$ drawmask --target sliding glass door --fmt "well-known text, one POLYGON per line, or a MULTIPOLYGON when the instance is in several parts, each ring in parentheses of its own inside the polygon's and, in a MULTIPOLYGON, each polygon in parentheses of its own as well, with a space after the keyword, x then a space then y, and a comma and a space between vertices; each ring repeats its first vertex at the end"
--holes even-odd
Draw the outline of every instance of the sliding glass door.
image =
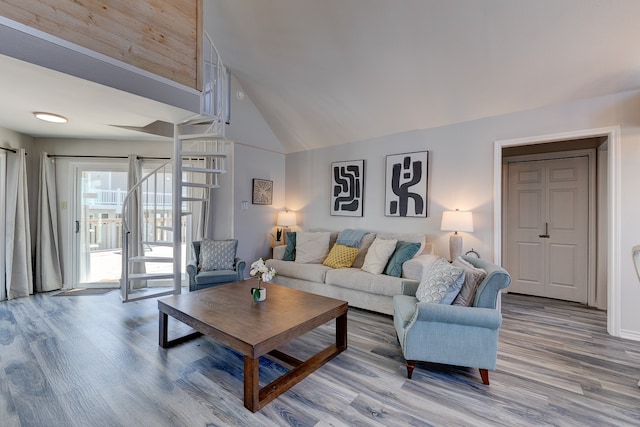
POLYGON ((74 227, 76 239, 75 259, 77 263, 78 287, 118 287, 122 269, 122 203, 127 193, 127 163, 110 163, 108 164, 81 166, 76 169, 76 187, 75 222, 74 227))

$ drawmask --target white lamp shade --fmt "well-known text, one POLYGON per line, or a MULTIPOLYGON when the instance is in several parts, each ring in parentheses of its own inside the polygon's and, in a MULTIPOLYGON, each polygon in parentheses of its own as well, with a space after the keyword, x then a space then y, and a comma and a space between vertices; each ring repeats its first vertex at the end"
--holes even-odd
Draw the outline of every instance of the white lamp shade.
POLYGON ((441 231, 452 231, 456 232, 460 231, 465 232, 474 232, 473 224, 472 213, 467 211, 457 211, 444 211, 442 216, 441 231))
POLYGON ((277 216, 277 225, 286 227, 290 226, 294 226, 297 224, 296 219, 296 213, 291 211, 280 211, 277 216))

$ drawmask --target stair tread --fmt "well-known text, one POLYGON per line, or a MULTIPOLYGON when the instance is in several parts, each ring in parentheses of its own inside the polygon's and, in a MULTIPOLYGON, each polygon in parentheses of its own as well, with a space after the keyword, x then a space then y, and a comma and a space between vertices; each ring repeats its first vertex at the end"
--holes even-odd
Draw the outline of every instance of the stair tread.
POLYGON ((172 247, 174 246, 173 242, 161 241, 144 241, 141 243, 146 244, 152 246, 159 246, 172 247))
POLYGON ((183 172, 184 171, 192 172, 209 173, 226 173, 225 169, 204 168, 192 167, 182 167, 183 172))
POLYGON ((129 261, 138 262, 173 262, 175 258, 171 257, 149 256, 138 256, 134 257, 130 257, 129 261))
POLYGON ((209 199, 194 197, 182 197, 181 201, 194 202, 207 202, 208 200, 209 199))
POLYGON ((199 134, 190 134, 180 135, 177 137, 181 140, 194 140, 198 139, 207 140, 223 140, 227 139, 225 137, 221 135, 217 135, 209 133, 203 133, 199 134))
POLYGON ((219 188, 219 185, 213 184, 206 184, 198 183, 186 182, 184 181, 180 184, 183 186, 191 187, 204 188, 208 188, 212 189, 215 188, 219 188))
POLYGON ((174 276, 173 274, 169 273, 137 273, 135 274, 129 274, 128 278, 130 279, 128 280, 142 280, 144 279, 149 280, 164 279, 173 278, 174 276))
POLYGON ((183 151, 180 153, 181 157, 211 157, 226 158, 228 154, 222 153, 205 152, 201 151, 183 151))

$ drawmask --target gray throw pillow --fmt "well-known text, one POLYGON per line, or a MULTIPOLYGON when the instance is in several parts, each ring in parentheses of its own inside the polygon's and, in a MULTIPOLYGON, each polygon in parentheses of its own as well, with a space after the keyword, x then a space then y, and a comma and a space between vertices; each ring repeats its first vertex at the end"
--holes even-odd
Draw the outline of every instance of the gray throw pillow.
POLYGON ((464 278, 463 272, 463 268, 451 265, 446 259, 441 258, 434 263, 427 272, 418 287, 416 294, 417 299, 421 302, 434 303, 451 304, 461 289, 464 278))
POLYGON ((237 245, 237 240, 220 240, 216 241, 212 240, 203 240, 200 245, 200 270, 204 271, 221 270, 233 270, 237 245))
POLYGON ((486 276, 486 271, 483 269, 477 268, 472 265, 460 257, 458 257, 453 263, 454 266, 462 267, 464 270, 464 281, 461 290, 451 305, 472 306, 474 302, 476 292, 479 285, 486 276))

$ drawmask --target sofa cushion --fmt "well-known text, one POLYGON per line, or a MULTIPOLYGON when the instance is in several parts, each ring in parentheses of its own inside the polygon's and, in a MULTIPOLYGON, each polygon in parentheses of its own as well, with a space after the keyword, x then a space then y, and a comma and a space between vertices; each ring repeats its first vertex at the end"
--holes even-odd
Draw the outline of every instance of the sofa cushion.
POLYGON ((326 272, 325 283, 328 285, 332 285, 344 288, 352 289, 374 294, 388 296, 392 296, 402 294, 402 290, 404 279, 391 276, 377 274, 372 274, 357 268, 347 268, 343 269, 330 269, 326 272))
POLYGON ((387 239, 382 239, 377 237, 369 248, 362 267, 362 270, 374 274, 381 274, 383 271, 390 257, 393 253, 397 244, 397 240, 387 239))
POLYGON ((424 234, 420 234, 414 233, 416 234, 406 233, 378 233, 377 237, 384 239, 393 239, 398 240, 415 243, 420 243, 420 248, 417 254, 422 254, 425 249, 426 242, 424 234))
POLYGON ((330 232, 296 232, 296 254, 295 263, 322 263, 326 257, 329 251, 330 232))
POLYGON ((325 260, 323 261, 323 265, 333 268, 348 268, 352 266, 353 262, 359 251, 359 249, 355 247, 351 247, 341 244, 335 243, 325 260))
POLYGON ((234 282, 238 280, 238 273, 234 270, 214 270, 210 271, 203 271, 196 275, 195 278, 196 285, 205 285, 221 283, 225 283, 234 282))
POLYGON ((265 263, 267 267, 276 269, 277 276, 289 277, 293 278, 315 282, 324 283, 325 281, 325 273, 332 268, 321 264, 303 264, 287 261, 273 259, 269 259, 265 263))
POLYGON ((464 279, 463 268, 451 265, 446 259, 441 258, 432 265, 421 282, 417 290, 416 296, 420 302, 433 303, 451 304, 459 292, 464 279))
POLYGON ((233 270, 237 245, 237 240, 203 240, 200 245, 200 271, 225 270, 233 270))
POLYGON ((415 256, 420 248, 420 244, 416 243, 401 241, 397 241, 396 247, 385 268, 384 274, 396 277, 401 277, 402 273, 402 267, 405 262, 415 256))
POLYGON ((286 231, 286 247, 282 259, 286 261, 294 261, 296 256, 296 232, 286 231))
POLYGON ((473 304, 477 288, 486 275, 486 271, 483 269, 475 267, 460 257, 453 261, 454 266, 462 267, 464 270, 464 279, 462 287, 459 293, 454 300, 452 304, 453 305, 471 306, 473 304))
POLYGON ((361 239, 359 247, 359 252, 357 256, 352 265, 352 267, 356 268, 360 268, 363 266, 365 258, 369 248, 375 239, 377 233, 368 233, 361 239))

